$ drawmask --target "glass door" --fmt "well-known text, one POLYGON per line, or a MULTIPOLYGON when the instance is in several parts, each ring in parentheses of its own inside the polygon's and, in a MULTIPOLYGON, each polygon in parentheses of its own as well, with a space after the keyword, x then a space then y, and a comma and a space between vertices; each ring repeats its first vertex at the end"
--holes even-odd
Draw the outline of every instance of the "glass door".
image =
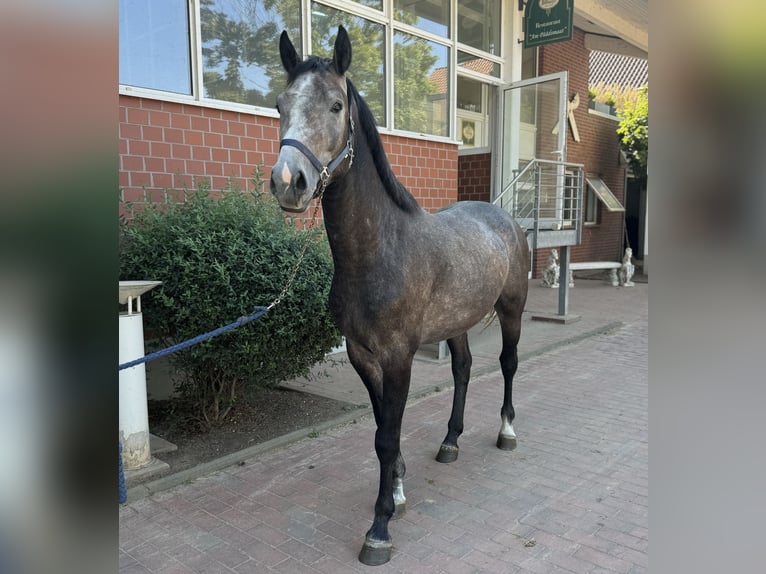
POLYGON ((562 200, 566 176, 564 166, 548 165, 544 171, 529 163, 536 159, 557 162, 566 162, 567 106, 567 71, 512 83, 499 89, 499 109, 501 120, 496 150, 498 149, 496 170, 500 175, 496 182, 493 199, 501 197, 503 206, 512 205, 511 211, 525 228, 534 226, 536 189, 541 189, 537 211, 540 219, 560 220, 565 206, 562 200), (552 182, 539 181, 541 177, 551 179, 552 182))

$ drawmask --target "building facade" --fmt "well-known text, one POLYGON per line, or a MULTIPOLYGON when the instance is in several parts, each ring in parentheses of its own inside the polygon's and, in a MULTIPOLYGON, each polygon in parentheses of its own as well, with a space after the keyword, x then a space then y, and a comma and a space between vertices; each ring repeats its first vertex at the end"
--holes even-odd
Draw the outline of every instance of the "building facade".
MULTIPOLYGON (((195 0, 127 0, 120 3, 120 83, 119 87, 120 187, 124 203, 163 202, 175 190, 203 185, 219 190, 231 184, 247 190, 257 166, 266 182, 279 150, 278 115, 273 105, 285 82, 278 52, 278 36, 284 28, 302 54, 330 55, 338 24, 348 29, 354 53, 349 75, 374 113, 393 170, 426 210, 433 211, 462 198, 491 201, 501 192, 506 156, 520 157, 533 130, 538 144, 543 143, 541 126, 503 122, 502 118, 524 113, 513 109, 520 100, 503 96, 509 85, 558 72, 568 72, 561 98, 578 93, 584 104, 573 110, 581 138, 576 143, 567 124, 566 160, 585 164, 585 171, 597 175, 619 199, 624 190, 624 165, 620 166, 614 121, 587 112, 588 43, 603 36, 626 42, 605 18, 586 18, 576 11, 573 39, 528 50, 522 45, 524 5, 516 0, 426 0, 408 3, 402 0, 195 0), (521 135, 508 133, 509 128, 527 130, 521 135)), ((595 220, 585 226, 582 244, 572 250, 572 259, 618 259, 621 249, 621 216, 596 208, 595 220)), ((554 111, 545 121, 561 120, 554 111)), ((642 42, 627 38, 631 48, 642 42)))

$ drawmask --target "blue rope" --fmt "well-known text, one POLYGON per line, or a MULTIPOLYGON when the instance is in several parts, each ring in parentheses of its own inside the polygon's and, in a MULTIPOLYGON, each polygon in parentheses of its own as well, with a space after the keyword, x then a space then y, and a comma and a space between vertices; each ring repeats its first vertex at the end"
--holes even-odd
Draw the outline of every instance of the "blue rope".
POLYGON ((123 468, 122 455, 122 450, 123 450, 121 442, 118 441, 118 502, 123 505, 127 500, 127 492, 123 468))
POLYGON ((204 334, 192 338, 167 348, 119 365, 119 370, 126 369, 175 352, 181 350, 239 327, 259 318, 269 311, 270 307, 255 307, 256 311, 250 315, 241 317, 235 321, 231 323, 204 334))

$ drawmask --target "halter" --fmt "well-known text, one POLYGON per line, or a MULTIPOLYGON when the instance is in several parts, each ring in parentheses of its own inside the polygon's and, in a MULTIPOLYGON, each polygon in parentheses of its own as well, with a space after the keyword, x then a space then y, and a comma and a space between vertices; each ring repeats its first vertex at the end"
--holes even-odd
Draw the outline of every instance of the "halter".
POLYGON ((354 157, 353 140, 354 125, 351 94, 350 89, 348 92, 349 114, 348 137, 345 146, 333 160, 328 165, 323 165, 309 148, 299 141, 294 139, 282 139, 280 142, 280 149, 285 146, 295 147, 305 155, 319 173, 320 181, 320 186, 314 197, 321 197, 327 186, 333 173, 342 163, 345 159, 350 158, 349 164, 349 168, 352 166, 354 157))

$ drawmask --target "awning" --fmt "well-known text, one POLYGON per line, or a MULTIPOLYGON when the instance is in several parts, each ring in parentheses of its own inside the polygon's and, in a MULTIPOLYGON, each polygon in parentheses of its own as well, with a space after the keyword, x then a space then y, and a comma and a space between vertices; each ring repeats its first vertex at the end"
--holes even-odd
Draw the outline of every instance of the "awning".
POLYGON ((603 181, 602 179, 594 176, 587 176, 586 178, 587 184, 591 187, 598 198, 610 212, 624 212, 625 209, 620 202, 603 181))

